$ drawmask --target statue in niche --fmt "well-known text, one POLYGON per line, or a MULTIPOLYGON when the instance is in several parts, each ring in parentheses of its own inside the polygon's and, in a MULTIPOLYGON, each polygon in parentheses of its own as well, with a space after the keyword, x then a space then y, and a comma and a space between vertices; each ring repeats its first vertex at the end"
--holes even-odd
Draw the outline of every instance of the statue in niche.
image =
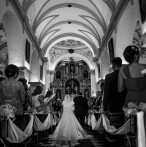
POLYGON ((69 94, 71 93, 70 87, 66 87, 66 92, 64 93, 69 94))
POLYGON ((68 74, 68 65, 66 65, 65 68, 65 73, 68 74))
POLYGON ((88 71, 86 69, 84 72, 84 79, 88 78, 88 71))
POLYGON ((56 90, 56 95, 57 99, 61 99, 61 90, 59 89, 56 90))
POLYGON ((75 93, 76 94, 78 94, 79 91, 78 86, 76 86, 74 87, 75 93))
POLYGON ((60 71, 57 71, 56 74, 56 79, 61 79, 61 75, 60 71))
POLYGON ((73 80, 70 82, 71 88, 71 92, 73 95, 74 92, 75 82, 73 80))
POLYGON ((75 65, 74 64, 70 64, 70 73, 75 73, 75 65))
POLYGON ((85 89, 84 92, 84 97, 88 99, 89 97, 89 89, 85 89))

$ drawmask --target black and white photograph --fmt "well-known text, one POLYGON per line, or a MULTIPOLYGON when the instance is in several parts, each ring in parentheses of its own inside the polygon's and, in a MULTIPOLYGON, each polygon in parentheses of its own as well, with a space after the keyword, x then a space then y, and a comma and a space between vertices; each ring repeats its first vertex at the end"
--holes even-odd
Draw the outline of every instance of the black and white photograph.
POLYGON ((0 0, 0 147, 146 147, 146 51, 146 0, 0 0))

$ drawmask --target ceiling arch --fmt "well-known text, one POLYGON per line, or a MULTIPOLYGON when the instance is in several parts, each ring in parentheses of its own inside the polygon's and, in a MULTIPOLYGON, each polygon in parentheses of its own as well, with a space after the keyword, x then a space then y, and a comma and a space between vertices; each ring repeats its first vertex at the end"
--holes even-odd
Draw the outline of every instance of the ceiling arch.
MULTIPOLYGON (((98 57, 99 52, 99 48, 102 46, 103 40, 102 40, 105 36, 108 30, 109 24, 111 23, 112 17, 116 11, 121 0, 18 0, 27 18, 33 33, 36 37, 37 43, 42 53, 42 56, 45 56, 49 58, 49 50, 58 42, 62 40, 67 40, 71 38, 75 40, 78 40, 84 43, 91 51, 94 57, 98 57)), ((17 2, 12 2, 15 3, 17 2)))
POLYGON ((90 40, 89 40, 86 38, 77 34, 69 33, 64 33, 66 34, 62 34, 57 36, 50 40, 49 41, 47 45, 42 49, 44 49, 42 53, 45 55, 43 56, 47 56, 48 52, 52 46, 53 46, 60 41, 70 39, 78 40, 82 42, 89 47, 89 48, 93 54, 93 56, 95 56, 97 51, 96 47, 94 46, 95 45, 91 43, 90 40))
POLYGON ((96 40, 97 38, 98 43, 101 44, 101 39, 97 31, 95 34, 94 30, 93 30, 88 26, 87 25, 77 21, 72 20, 68 20, 66 21, 61 21, 53 25, 49 28, 39 37, 38 41, 39 45, 45 37, 49 34, 49 30, 50 32, 54 27, 55 29, 55 25, 56 26, 64 24, 71 22, 71 24, 76 24, 81 26, 85 28, 90 32, 91 32, 91 34, 96 40))
MULTIPOLYGON (((104 31, 106 28, 106 24, 103 22, 102 21, 98 16, 99 15, 95 15, 97 14, 93 12, 95 11, 93 11, 87 7, 84 6, 79 4, 74 3, 70 3, 69 5, 73 6, 72 7, 81 9, 87 12, 96 19, 103 29, 104 31)), ((38 13, 35 19, 33 24, 33 28, 37 27, 34 25, 38 23, 36 22, 40 22, 44 17, 45 19, 45 15, 46 16, 50 13, 52 12, 50 11, 53 11, 57 9, 64 8, 65 7, 66 8, 68 6, 68 3, 64 3, 62 4, 56 5, 48 9, 42 14, 41 13, 40 17, 38 13)))

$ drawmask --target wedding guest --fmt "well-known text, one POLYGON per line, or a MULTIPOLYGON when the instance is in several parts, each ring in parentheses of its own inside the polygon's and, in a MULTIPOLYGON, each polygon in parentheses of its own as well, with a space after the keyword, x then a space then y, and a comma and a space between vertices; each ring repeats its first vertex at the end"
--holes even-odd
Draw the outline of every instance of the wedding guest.
POLYGON ((10 103, 13 106, 17 109, 16 114, 23 114, 23 105, 25 102, 25 92, 24 87, 21 82, 20 82, 15 79, 17 79, 19 72, 19 68, 15 65, 11 64, 7 66, 5 70, 5 74, 7 78, 7 79, 2 81, 0 84, 0 104, 10 103))
POLYGON ((120 57, 116 57, 112 60, 112 64, 113 72, 111 73, 106 75, 105 80, 104 92, 103 103, 104 111, 108 111, 113 113, 114 112, 123 112, 122 108, 123 108, 125 101, 126 95, 126 91, 124 91, 121 93, 119 93, 118 88, 118 77, 119 71, 122 65, 122 59, 120 57))
POLYGON ((45 98, 49 97, 54 93, 48 88, 47 92, 46 93, 45 98))
POLYGON ((53 102, 55 95, 56 94, 53 94, 52 90, 48 88, 48 92, 47 90, 44 100, 45 104, 48 100, 50 102, 46 105, 46 109, 45 113, 47 114, 51 112, 53 112, 53 102), (53 97, 53 98, 52 99, 52 97, 53 97))
POLYGON ((104 92, 104 89, 105 83, 103 82, 101 82, 100 86, 102 96, 104 92))
POLYGON ((89 92, 86 88, 85 92, 84 97, 88 99, 90 99, 89 92))
POLYGON ((36 87, 33 92, 32 95, 32 104, 33 108, 35 108, 37 110, 38 114, 44 114, 44 113, 46 106, 45 102, 44 101, 44 97, 42 93, 43 89, 43 87, 41 86, 36 86, 36 87))
POLYGON ((99 91, 97 91, 96 94, 96 96, 93 103, 93 107, 94 109, 99 111, 99 109, 101 105, 102 97, 102 93, 99 91))
POLYGON ((129 64, 120 69, 119 74, 118 84, 118 88, 119 92, 122 92, 126 87, 127 91, 125 105, 126 103, 126 107, 129 102, 133 102, 137 103, 137 105, 141 102, 142 102, 146 103, 146 78, 143 73, 142 71, 145 69, 146 69, 146 65, 144 64, 139 63, 140 55, 139 47, 130 45, 126 47, 123 53, 123 55, 125 59, 129 64))
POLYGON ((100 110, 103 111, 103 101, 104 93, 104 89, 105 83, 103 82, 101 82, 100 86, 101 92, 100 90, 101 94, 101 98, 100 105, 100 110))
POLYGON ((55 96, 52 102, 53 112, 55 112, 57 115, 59 117, 58 113, 59 114, 61 112, 62 106, 61 100, 56 97, 58 96, 55 96))
POLYGON ((23 85, 25 90, 25 102, 23 106, 24 111, 27 111, 28 107, 31 106, 30 97, 29 96, 28 89, 27 80, 24 78, 19 78, 18 81, 22 82, 23 85))
MULTIPOLYGON (((139 47, 130 45, 126 47, 123 53, 123 55, 125 59, 129 64, 125 66, 122 68, 121 69, 119 73, 119 79, 118 88, 119 92, 122 92, 126 87, 127 91, 125 103, 125 106, 128 107, 129 103, 132 102, 136 104, 134 105, 138 105, 139 108, 143 111, 146 104, 146 78, 144 73, 142 72, 146 69, 146 65, 144 64, 139 63, 140 55, 139 47)), ((145 112, 144 118, 144 122, 145 126, 146 126, 146 114, 145 112)), ((146 131, 146 127, 145 128, 145 133, 146 131)))
POLYGON ((100 101, 103 101, 104 89, 105 83, 103 82, 102 81, 100 85, 100 89, 102 100, 100 101))

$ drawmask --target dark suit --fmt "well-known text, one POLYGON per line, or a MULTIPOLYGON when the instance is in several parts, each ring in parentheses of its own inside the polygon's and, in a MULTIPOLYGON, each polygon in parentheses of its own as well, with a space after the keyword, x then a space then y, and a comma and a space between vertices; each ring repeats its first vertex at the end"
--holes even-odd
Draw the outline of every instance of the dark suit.
POLYGON ((87 99, 79 95, 74 98, 75 108, 75 114, 81 125, 84 127, 85 115, 87 114, 88 110, 88 104, 87 99))
POLYGON ((121 93, 118 92, 118 76, 119 70, 115 70, 114 72, 107 75, 106 74, 105 81, 104 92, 103 103, 104 111, 108 111, 109 110, 111 112, 123 112, 122 108, 123 108, 125 101, 126 95, 126 91, 125 91, 121 93))

